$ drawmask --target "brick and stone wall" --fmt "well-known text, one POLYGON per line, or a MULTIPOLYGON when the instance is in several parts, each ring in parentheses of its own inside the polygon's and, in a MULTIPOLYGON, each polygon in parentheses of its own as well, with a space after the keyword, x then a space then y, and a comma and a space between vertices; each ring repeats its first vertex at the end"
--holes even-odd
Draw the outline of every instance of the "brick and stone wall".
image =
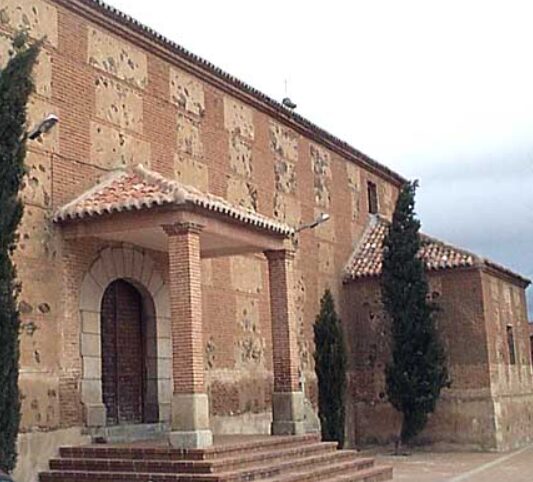
MULTIPOLYGON (((533 388, 525 379, 533 380, 531 358, 525 349, 527 341, 527 325, 523 325, 524 315, 524 288, 511 281, 477 269, 457 270, 429 274, 431 300, 438 302, 437 326, 447 353, 452 387, 444 390, 435 412, 419 439, 426 442, 459 444, 464 447, 505 450, 513 437, 516 444, 523 444, 531 433, 526 422, 531 415, 528 407, 533 388), (506 325, 496 314, 504 309, 516 327, 517 366, 510 366, 507 356, 506 325), (507 309, 492 302, 491 296, 511 296, 507 309), (494 356, 496 345, 500 346, 503 359, 497 367, 488 363, 494 356), (501 398, 493 394, 501 392, 501 398), (495 291, 491 294, 491 285, 495 291)), ((392 442, 398 436, 401 419, 399 415, 387 401, 384 370, 390 355, 390 322, 383 312, 377 278, 352 283, 346 286, 345 320, 350 356, 347 436, 353 445, 392 442)))
MULTIPOLYGON (((141 163, 163 174, 221 196, 233 202, 294 225, 310 221, 323 211, 331 215, 331 220, 319 229, 301 234, 295 262, 294 288, 297 292, 298 349, 309 397, 314 400, 316 391, 312 362, 312 326, 323 290, 329 286, 338 299, 342 269, 368 221, 366 187, 368 180, 378 184, 381 214, 390 217, 399 179, 359 161, 346 158, 321 139, 303 133, 292 120, 268 114, 258 103, 223 81, 209 82, 184 60, 95 10, 89 14, 81 2, 53 0, 4 0, 0 9, 0 66, 8 60, 10 39, 17 29, 27 28, 32 38, 47 37, 35 71, 36 90, 29 107, 30 126, 52 111, 60 117, 60 124, 40 141, 30 143, 27 161, 29 173, 23 195, 26 205, 16 260, 23 289, 20 298, 23 319, 21 369, 23 432, 82 426, 84 415, 80 396, 83 371, 80 338, 82 332, 79 303, 80 286, 93 261, 109 243, 93 240, 71 242, 63 239, 59 229, 50 222, 52 211, 93 185, 111 170, 141 163)), ((265 430, 268 425, 272 386, 272 353, 267 260, 261 255, 203 260, 202 271, 206 377, 214 423, 220 430, 243 430, 242 420, 252 420, 256 429, 265 430)), ((165 277, 168 261, 166 253, 151 253, 165 277)))
MULTIPOLYGON (((341 287, 342 270, 368 222, 367 182, 377 184, 380 214, 390 218, 398 188, 398 178, 349 155, 282 114, 276 113, 231 83, 204 73, 184 58, 78 0, 3 0, 0 7, 0 66, 8 60, 10 39, 16 30, 26 28, 33 38, 47 37, 35 71, 36 90, 29 105, 30 126, 52 111, 61 121, 45 138, 28 144, 28 175, 23 194, 26 208, 15 258, 22 286, 21 387, 23 415, 20 459, 28 461, 20 474, 34 474, 57 444, 86 441, 80 430, 87 416, 82 403, 82 387, 88 366, 82 354, 81 340, 88 334, 80 310, 80 289, 92 265, 107 248, 129 248, 113 242, 65 240, 50 220, 53 210, 82 193, 113 169, 141 163, 162 174, 224 197, 232 202, 294 225, 310 221, 325 211, 332 219, 316 230, 302 232, 296 253, 294 279, 298 333, 297 347, 309 399, 317 401, 312 360, 312 326, 325 287, 331 288, 346 325, 351 352, 348 438, 354 442, 388 440, 395 431, 389 428, 399 421, 384 400, 382 372, 387 355, 387 325, 380 310, 375 283, 367 281, 341 287), (45 443, 37 431, 54 431, 45 443)), ((493 447, 508 444, 512 434, 519 434, 529 415, 523 381, 532 368, 524 360, 525 313, 523 292, 513 288, 507 304, 509 283, 501 280, 496 290, 492 277, 472 270, 432 276, 432 294, 445 308, 439 318, 449 353, 454 387, 445 393, 442 405, 427 431, 428 437, 493 447), (517 351, 517 365, 510 368, 499 354, 504 333, 500 327, 513 322, 517 351), (498 393, 497 422, 503 436, 495 441, 490 388, 498 393), (505 308, 494 308, 498 297, 505 308)), ((267 431, 273 384, 268 265, 263 254, 202 260, 201 275, 206 377, 214 432, 267 431)), ((144 250, 164 280, 168 284, 168 254, 144 250)), ((168 352, 161 361, 170 370, 168 352)))
POLYGON ((489 362, 492 394, 494 398, 495 421, 498 448, 511 449, 525 444, 533 440, 531 425, 533 418, 533 374, 525 292, 523 288, 491 274, 484 273, 482 279, 484 295, 485 316, 487 327, 489 362), (511 349, 514 340, 514 356, 510 355, 511 349), (511 332, 513 340, 508 339, 511 332))

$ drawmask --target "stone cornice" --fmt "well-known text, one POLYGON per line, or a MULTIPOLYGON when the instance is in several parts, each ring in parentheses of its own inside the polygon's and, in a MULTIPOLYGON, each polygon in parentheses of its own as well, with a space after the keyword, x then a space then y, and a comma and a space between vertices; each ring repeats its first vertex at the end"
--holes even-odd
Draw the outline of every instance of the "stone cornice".
POLYGON ((296 253, 294 249, 287 248, 279 250, 271 250, 263 252, 269 261, 280 260, 294 260, 296 253))
POLYGON ((183 222, 179 223, 172 224, 166 225, 161 226, 165 232, 169 236, 181 235, 188 234, 200 234, 204 228, 204 226, 200 224, 192 222, 183 222))

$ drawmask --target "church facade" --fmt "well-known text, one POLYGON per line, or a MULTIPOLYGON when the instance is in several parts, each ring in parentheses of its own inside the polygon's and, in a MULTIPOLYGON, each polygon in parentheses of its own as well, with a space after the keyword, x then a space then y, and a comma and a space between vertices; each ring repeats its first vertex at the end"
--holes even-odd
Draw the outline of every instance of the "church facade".
MULTIPOLYGON (((387 346, 369 316, 377 299, 374 276, 361 276, 354 261, 379 262, 360 251, 375 227, 390 218, 404 178, 250 87, 98 0, 4 0, 0 9, 0 65, 8 60, 11 39, 17 30, 27 29, 32 38, 46 38, 35 72, 36 91, 29 104, 29 125, 54 112, 61 122, 40 140, 28 143, 28 174, 23 193, 25 211, 15 258, 20 279, 22 424, 19 473, 32 478, 62 445, 80 445, 94 439, 132 439, 163 433, 175 447, 206 447, 214 434, 241 433, 299 434, 316 429, 316 380, 313 367, 313 324, 325 288, 331 289, 348 335, 350 364, 347 434, 352 444, 389 441, 397 420, 381 393, 387 346), (330 219, 313 229, 298 229, 327 214, 330 219)), ((425 435, 432 442, 443 441, 499 449, 529 440, 531 430, 524 426, 533 400, 532 373, 524 295, 528 280, 472 256, 472 263, 430 273, 450 312, 445 330, 463 335, 446 338, 456 384, 450 388, 425 435), (516 439, 513 427, 524 431, 516 439)), ((432 262, 444 263, 439 251, 432 262)))

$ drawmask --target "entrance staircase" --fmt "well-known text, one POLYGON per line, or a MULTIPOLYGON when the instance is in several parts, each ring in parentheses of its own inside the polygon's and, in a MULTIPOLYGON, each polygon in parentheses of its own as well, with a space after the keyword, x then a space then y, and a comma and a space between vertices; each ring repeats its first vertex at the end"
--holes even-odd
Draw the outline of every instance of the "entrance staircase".
POLYGON ((392 480, 392 467, 375 467, 373 458, 359 457, 355 451, 337 450, 337 443, 321 442, 318 435, 309 435, 286 437, 244 437, 228 439, 222 443, 215 441, 215 446, 204 449, 179 450, 165 446, 165 442, 149 442, 115 445, 95 445, 60 448, 60 458, 50 460, 50 470, 40 474, 40 482, 198 482, 236 482, 240 481, 291 482, 319 481, 330 482, 378 482, 392 480))

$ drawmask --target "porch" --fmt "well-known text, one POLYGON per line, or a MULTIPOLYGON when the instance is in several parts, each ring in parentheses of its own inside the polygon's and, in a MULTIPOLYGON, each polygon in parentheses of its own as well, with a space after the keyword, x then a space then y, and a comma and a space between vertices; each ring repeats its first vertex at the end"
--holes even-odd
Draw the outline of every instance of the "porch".
POLYGON ((112 243, 125 243, 129 248, 104 250, 85 275, 80 291, 81 347, 82 366, 81 395, 87 427, 97 433, 115 423, 159 423, 170 427, 168 441, 172 447, 183 449, 210 447, 213 442, 209 419, 209 403, 206 386, 202 308, 201 259, 263 252, 268 261, 272 326, 272 342, 274 381, 272 435, 295 435, 304 433, 304 397, 300 384, 292 281, 293 257, 292 228, 253 212, 231 205, 222 198, 203 193, 138 166, 131 170, 114 173, 92 189, 57 211, 54 220, 61 227, 64 238, 72 241, 95 238, 112 243), (117 306, 132 307, 137 296, 142 307, 140 325, 145 326, 134 336, 126 332, 132 325, 132 316, 122 321, 116 314, 125 312, 117 306), (145 379, 141 388, 135 388, 134 363, 124 364, 125 351, 134 351, 134 347, 144 358, 145 379), (168 281, 164 281, 144 252, 144 249, 165 253, 168 258, 168 281), (104 323, 112 287, 115 291, 131 293, 125 298, 114 295, 109 322, 104 323), (114 349, 117 361, 114 365, 105 360, 114 349), (114 376, 107 374, 106 364, 115 366, 114 376), (120 387, 114 391, 109 386, 120 387))

